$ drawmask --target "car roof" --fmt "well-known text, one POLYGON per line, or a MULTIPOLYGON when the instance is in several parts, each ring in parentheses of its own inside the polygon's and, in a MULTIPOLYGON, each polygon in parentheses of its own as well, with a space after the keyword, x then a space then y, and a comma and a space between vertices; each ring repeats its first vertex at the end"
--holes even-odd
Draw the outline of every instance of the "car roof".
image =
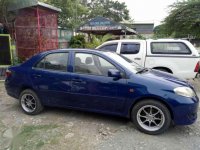
POLYGON ((94 54, 103 54, 105 52, 110 52, 106 50, 104 51, 102 51, 91 49, 75 48, 70 48, 66 49, 60 49, 48 50, 35 55, 20 65, 24 66, 22 65, 31 66, 36 62, 34 61, 36 61, 44 56, 45 56, 52 53, 56 53, 67 52, 73 51, 77 52, 75 51, 80 52, 92 52, 94 54))
POLYGON ((117 42, 115 43, 120 42, 126 42, 139 41, 137 42, 141 41, 145 41, 144 40, 138 39, 123 39, 119 40, 114 40, 108 41, 102 44, 109 43, 114 43, 117 42))
POLYGON ((181 41, 179 42, 183 41, 187 41, 188 40, 178 39, 148 39, 144 40, 140 39, 121 39, 119 40, 113 40, 105 42, 102 44, 100 46, 108 44, 116 43, 121 42, 140 42, 145 41, 154 42, 158 41, 157 42, 161 41, 159 42, 174 42, 181 41))
POLYGON ((104 51, 95 50, 97 49, 90 49, 76 48, 69 48, 67 49, 58 49, 50 50, 40 53, 41 55, 50 53, 54 53, 55 51, 55 53, 60 52, 65 52, 74 51, 78 51, 81 52, 79 51, 86 52, 97 52, 101 53, 104 51))

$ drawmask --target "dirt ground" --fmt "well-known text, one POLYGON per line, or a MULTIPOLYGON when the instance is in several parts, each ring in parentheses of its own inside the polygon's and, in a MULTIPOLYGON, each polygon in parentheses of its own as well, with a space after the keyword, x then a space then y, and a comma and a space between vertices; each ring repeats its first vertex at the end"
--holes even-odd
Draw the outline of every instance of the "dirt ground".
MULTIPOLYGON (((8 96, 5 91, 3 82, 0 82, 0 150, 55 150, 127 150, 181 150, 179 149, 186 150, 190 149, 193 150, 200 150, 200 118, 198 118, 197 122, 189 126, 180 126, 172 127, 166 132, 160 135, 152 136, 141 133, 135 127, 129 120, 122 118, 104 115, 64 109, 52 108, 47 108, 42 114, 35 116, 29 116, 24 114, 20 108, 18 101, 8 96)), ((194 85, 198 92, 200 92, 200 80, 194 80, 196 81, 191 81, 194 85)), ((199 115, 200 117, 200 110, 199 115)))

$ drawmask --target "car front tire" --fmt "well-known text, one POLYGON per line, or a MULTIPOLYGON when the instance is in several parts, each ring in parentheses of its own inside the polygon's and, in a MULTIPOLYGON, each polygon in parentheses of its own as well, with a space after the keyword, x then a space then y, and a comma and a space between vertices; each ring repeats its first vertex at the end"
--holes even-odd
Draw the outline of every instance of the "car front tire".
POLYGON ((148 134, 155 135, 160 134, 167 130, 170 126, 171 122, 171 116, 169 111, 167 107, 163 104, 157 101, 153 100, 143 100, 135 105, 132 110, 131 115, 133 121, 136 126, 140 131, 145 133, 148 134))
POLYGON ((35 92, 31 90, 27 89, 27 90, 22 91, 20 95, 20 99, 19 97, 21 107, 24 112, 29 115, 36 115, 40 113, 43 109, 44 108, 43 105, 42 105, 40 100, 35 92))

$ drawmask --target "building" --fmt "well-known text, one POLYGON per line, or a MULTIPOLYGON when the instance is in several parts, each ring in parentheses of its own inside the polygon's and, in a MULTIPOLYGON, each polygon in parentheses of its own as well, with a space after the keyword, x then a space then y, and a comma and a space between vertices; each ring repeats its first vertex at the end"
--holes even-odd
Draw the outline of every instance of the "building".
POLYGON ((90 34, 101 35, 110 34, 119 36, 124 35, 134 35, 136 34, 135 30, 132 29, 128 27, 127 26, 120 23, 116 22, 104 17, 98 16, 86 22, 77 29, 78 33, 79 32, 90 34))
POLYGON ((40 2, 37 1, 39 0, 16 0, 9 6, 8 10, 16 14, 16 16, 13 29, 14 31, 14 37, 16 42, 17 54, 19 58, 23 60, 27 59, 36 54, 40 52, 58 48, 59 46, 57 29, 58 31, 58 14, 61 10, 60 9, 44 3, 40 2))
POLYGON ((125 21, 121 22, 121 23, 128 26, 137 32, 138 35, 140 35, 145 38, 152 38, 154 34, 154 23, 152 22, 134 22, 136 21, 131 22, 127 21, 125 21))
POLYGON ((154 23, 152 22, 135 22, 133 23, 131 28, 133 29, 139 34, 146 38, 152 38, 154 34, 154 23))
POLYGON ((60 50, 61 49, 68 48, 69 44, 69 42, 71 39, 73 35, 73 31, 65 28, 58 27, 58 31, 59 45, 60 50))

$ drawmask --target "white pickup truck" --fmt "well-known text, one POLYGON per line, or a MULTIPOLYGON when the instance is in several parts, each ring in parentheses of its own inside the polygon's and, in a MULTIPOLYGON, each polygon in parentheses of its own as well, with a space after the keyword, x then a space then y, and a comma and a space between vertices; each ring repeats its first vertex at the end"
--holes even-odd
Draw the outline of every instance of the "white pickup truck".
POLYGON ((171 73, 178 77, 182 78, 187 79, 195 78, 196 77, 199 70, 199 65, 200 58, 198 52, 191 43, 185 40, 165 39, 161 39, 157 40, 119 40, 109 41, 104 43, 95 49, 102 49, 112 51, 121 54, 144 67, 160 70, 171 73))

